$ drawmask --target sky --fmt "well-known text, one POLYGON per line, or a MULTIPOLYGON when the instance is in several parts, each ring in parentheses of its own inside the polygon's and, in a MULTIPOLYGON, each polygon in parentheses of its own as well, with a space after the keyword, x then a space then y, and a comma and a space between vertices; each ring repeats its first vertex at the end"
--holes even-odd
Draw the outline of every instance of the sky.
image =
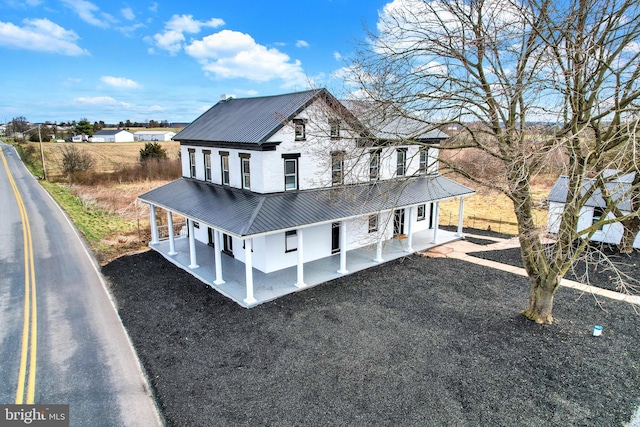
POLYGON ((0 0, 0 124, 22 116, 32 123, 77 121, 85 117, 91 122, 149 121, 191 122, 218 101, 223 93, 241 97, 264 96, 322 87, 339 96, 345 88, 337 73, 353 56, 358 45, 366 40, 366 28, 375 29, 379 13, 390 0, 279 0, 274 1, 192 0, 175 1, 125 0, 98 1, 80 0, 0 0))

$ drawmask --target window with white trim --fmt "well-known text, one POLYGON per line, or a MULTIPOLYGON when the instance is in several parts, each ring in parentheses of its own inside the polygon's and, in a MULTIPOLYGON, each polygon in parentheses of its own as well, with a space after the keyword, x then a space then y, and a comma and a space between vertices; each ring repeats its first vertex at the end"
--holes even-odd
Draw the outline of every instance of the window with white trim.
POLYGON ((330 138, 332 139, 336 139, 340 138, 340 121, 337 119, 331 119, 330 121, 329 119, 330 129, 330 138))
POLYGON ((405 175, 406 173, 406 163, 407 149, 405 148, 401 148, 397 149, 397 165, 396 176, 400 177, 405 175))
POLYGON ((209 150, 205 150, 204 152, 203 150, 204 156, 204 165, 205 177, 205 181, 211 182, 212 180, 211 156, 211 152, 209 150))
POLYGON ((196 178, 196 162, 195 149, 188 149, 189 157, 189 163, 190 177, 192 178, 196 178))
POLYGON ((381 154, 380 150, 370 151, 369 172, 369 178, 373 181, 379 179, 380 164, 380 160, 381 154))
POLYGON ((230 180, 229 163, 229 153, 227 152, 220 152, 221 164, 221 176, 222 184, 225 185, 229 185, 230 180))
POLYGON ((284 171, 285 191, 290 191, 298 189, 298 158, 284 158, 284 171))
POLYGON ((421 221, 426 219, 426 208, 425 204, 420 204, 422 205, 418 205, 417 210, 417 221, 421 221))
POLYGON ((285 252, 288 252, 297 251, 297 231, 295 230, 290 230, 285 232, 285 252))
POLYGON ((344 152, 340 151, 341 152, 331 152, 331 162, 332 166, 331 170, 332 174, 332 185, 342 185, 344 182, 344 152))
POLYGON ((302 141, 306 139, 306 134, 305 123, 304 119, 294 119, 293 121, 294 125, 295 139, 297 141, 302 141))
POLYGON ((428 147, 421 147, 419 153, 419 173, 424 175, 428 173, 428 157, 429 155, 428 150, 429 152, 428 147))
POLYGON ((246 189, 250 189, 251 188, 250 177, 250 158, 248 157, 244 157, 244 155, 241 159, 242 184, 242 188, 246 189))

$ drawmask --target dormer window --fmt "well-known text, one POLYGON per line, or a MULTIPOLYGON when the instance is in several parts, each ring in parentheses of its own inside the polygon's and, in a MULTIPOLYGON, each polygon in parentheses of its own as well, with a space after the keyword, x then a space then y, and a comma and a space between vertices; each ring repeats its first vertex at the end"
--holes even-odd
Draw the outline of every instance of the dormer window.
POLYGON ((332 139, 336 139, 340 138, 340 121, 336 119, 333 119, 329 121, 330 127, 330 136, 332 139))
POLYGON ((301 141, 306 140, 306 134, 305 123, 303 119, 293 119, 295 134, 295 140, 297 141, 301 141))

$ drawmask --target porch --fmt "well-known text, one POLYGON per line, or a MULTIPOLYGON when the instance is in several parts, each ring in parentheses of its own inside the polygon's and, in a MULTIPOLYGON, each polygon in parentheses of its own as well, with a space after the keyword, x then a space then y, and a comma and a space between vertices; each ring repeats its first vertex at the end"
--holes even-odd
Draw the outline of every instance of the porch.
MULTIPOLYGON (((195 252, 197 256, 197 268, 190 268, 192 261, 190 254, 190 239, 186 237, 175 237, 174 242, 176 255, 170 255, 170 241, 166 240, 150 244, 151 248, 163 255, 166 259, 188 272, 245 308, 249 308, 285 295, 312 287, 327 281, 374 266, 378 264, 406 256, 412 253, 407 239, 394 238, 383 242, 380 258, 376 244, 352 250, 346 251, 346 269, 341 268, 341 253, 303 264, 305 286, 301 287, 296 286, 299 271, 297 266, 291 267, 267 274, 253 268, 252 273, 254 302, 248 303, 246 281, 247 273, 245 264, 222 252, 218 252, 206 244, 194 239, 191 244, 195 244, 195 252), (216 284, 216 257, 219 253, 223 284, 216 284), (345 273, 337 272, 345 269, 345 273)), ((411 247, 415 251, 421 251, 462 238, 460 234, 438 229, 434 237, 434 229, 413 233, 411 247)))

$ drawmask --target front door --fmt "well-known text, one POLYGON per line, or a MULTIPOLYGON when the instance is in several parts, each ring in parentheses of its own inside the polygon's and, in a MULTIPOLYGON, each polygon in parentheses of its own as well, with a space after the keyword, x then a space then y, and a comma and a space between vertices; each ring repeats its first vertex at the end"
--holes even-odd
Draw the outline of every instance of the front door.
POLYGON ((223 252, 233 257, 232 238, 232 236, 225 234, 223 234, 223 252))
POLYGON ((340 251, 340 223, 332 223, 332 240, 331 253, 334 254, 340 251))
POLYGON ((399 209, 394 211, 394 233, 393 231, 394 236, 403 235, 404 233, 404 223, 405 219, 404 218, 405 210, 403 209, 399 209))
POLYGON ((215 247, 214 242, 214 231, 212 228, 208 228, 208 245, 212 247, 215 247))

